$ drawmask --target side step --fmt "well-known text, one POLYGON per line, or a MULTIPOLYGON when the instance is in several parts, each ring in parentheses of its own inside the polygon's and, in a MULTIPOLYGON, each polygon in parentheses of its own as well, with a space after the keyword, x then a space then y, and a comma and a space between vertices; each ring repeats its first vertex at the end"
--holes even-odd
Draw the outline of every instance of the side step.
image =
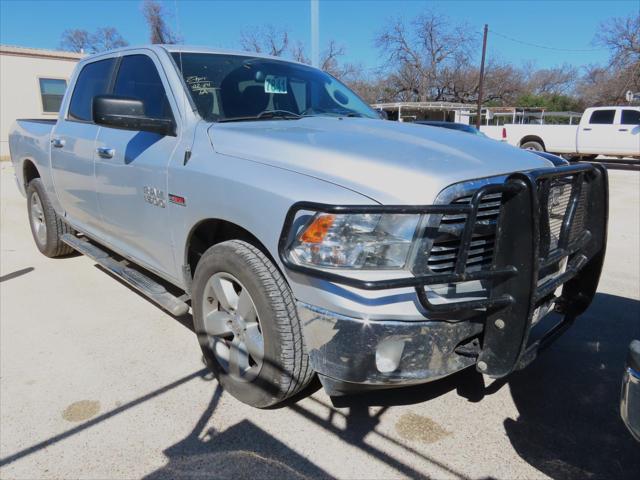
POLYGON ((86 239, 77 237, 71 234, 64 234, 61 238, 63 242, 70 246, 79 252, 89 257, 104 268, 124 281, 144 295, 175 316, 180 316, 188 313, 189 307, 186 303, 170 293, 163 286, 144 274, 122 263, 117 261, 106 252, 96 246, 86 239))

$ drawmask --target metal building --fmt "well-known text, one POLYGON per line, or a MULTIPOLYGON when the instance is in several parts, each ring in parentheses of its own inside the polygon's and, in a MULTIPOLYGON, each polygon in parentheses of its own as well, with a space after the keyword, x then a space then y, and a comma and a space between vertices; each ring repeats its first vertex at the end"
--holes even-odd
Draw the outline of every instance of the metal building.
POLYGON ((8 158, 9 154, 8 141, 8 134, 12 124, 18 118, 55 118, 58 112, 61 100, 74 67, 83 54, 61 51, 28 48, 12 46, 0 45, 0 159, 8 158))

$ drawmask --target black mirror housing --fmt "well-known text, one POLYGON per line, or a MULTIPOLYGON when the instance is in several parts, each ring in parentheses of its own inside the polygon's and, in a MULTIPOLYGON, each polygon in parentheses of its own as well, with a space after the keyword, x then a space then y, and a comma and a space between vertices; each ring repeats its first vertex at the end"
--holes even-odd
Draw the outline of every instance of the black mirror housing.
POLYGON ((172 119, 165 119, 151 118, 146 116, 143 102, 136 98, 113 95, 98 95, 93 98, 92 107, 92 116, 94 123, 114 128, 137 131, 146 131, 156 133, 162 135, 175 136, 175 125, 172 119))

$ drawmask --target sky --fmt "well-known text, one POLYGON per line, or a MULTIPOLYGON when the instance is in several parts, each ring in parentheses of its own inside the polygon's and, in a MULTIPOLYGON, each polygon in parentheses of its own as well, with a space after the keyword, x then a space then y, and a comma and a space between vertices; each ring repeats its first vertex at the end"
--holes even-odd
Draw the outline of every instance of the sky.
MULTIPOLYGON (((344 60, 372 70, 382 66, 384 62, 374 40, 377 34, 395 17, 410 20, 428 9, 448 16, 451 22, 465 24, 478 35, 478 54, 481 47, 481 34, 484 23, 489 24, 487 58, 522 64, 532 62, 539 68, 548 68, 566 63, 576 66, 605 62, 609 52, 591 43, 600 23, 608 18, 638 13, 640 4, 639 0, 623 1, 437 1, 340 1, 320 0, 320 46, 332 39, 347 50, 344 60)), ((0 0, 0 43, 39 48, 55 49, 59 47, 61 33, 66 29, 78 28, 90 31, 102 26, 114 26, 131 45, 148 43, 148 32, 141 10, 142 0, 100 0, 52 1, 0 0)), ((168 14, 169 25, 183 37, 186 44, 238 49, 241 31, 269 24, 287 29, 294 40, 303 42, 310 53, 310 0, 270 1, 243 1, 167 0, 162 2, 168 14)))

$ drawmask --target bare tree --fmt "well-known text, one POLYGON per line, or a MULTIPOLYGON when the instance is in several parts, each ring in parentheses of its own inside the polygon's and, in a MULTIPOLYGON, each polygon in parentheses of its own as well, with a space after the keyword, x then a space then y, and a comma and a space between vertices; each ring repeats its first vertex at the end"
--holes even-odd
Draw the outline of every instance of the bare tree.
POLYGON ((594 44, 603 46, 609 49, 610 53, 609 63, 606 67, 595 65, 587 66, 584 74, 578 83, 576 91, 585 104, 592 105, 618 104, 625 102, 624 96, 627 90, 640 91, 640 15, 633 14, 623 18, 612 18, 602 22, 594 39, 594 44))
POLYGON ((150 42, 154 44, 176 44, 183 40, 172 32, 166 22, 164 9, 161 3, 155 0, 145 0, 142 8, 144 16, 149 27, 150 33, 150 42))
POLYGON ((128 43, 119 33, 114 27, 102 27, 97 29, 94 33, 90 33, 86 30, 78 29, 65 30, 61 37, 60 47, 64 50, 88 53, 97 53, 129 45, 128 43))
POLYGON ((240 42, 241 48, 246 51, 266 54, 278 57, 285 55, 289 48, 289 32, 285 29, 279 29, 272 25, 268 25, 261 28, 250 28, 243 31, 241 35, 240 42))
POLYGON ((469 63, 474 37, 469 28, 463 25, 451 25, 447 18, 431 11, 416 17, 408 26, 403 20, 397 20, 388 26, 376 39, 376 44, 388 61, 390 67, 397 72, 401 72, 397 79, 406 83, 398 85, 399 90, 410 94, 413 100, 424 101, 431 99, 440 99, 444 93, 443 87, 453 70, 469 63))
POLYGON ((92 49, 97 52, 104 51, 127 46, 128 42, 123 38, 115 28, 111 27, 103 27, 98 29, 91 37, 92 49))
POLYGON ((306 54, 304 46, 299 40, 291 49, 291 55, 294 60, 303 63, 307 64, 311 64, 311 60, 306 54))
POLYGON ((640 91, 640 65, 636 64, 622 69, 611 69, 609 66, 605 67, 594 65, 588 66, 585 73, 581 78, 577 86, 577 93, 579 97, 585 104, 591 106, 596 105, 612 105, 625 103, 625 94, 628 89, 636 92, 640 91))
MULTIPOLYGON (((289 32, 285 29, 277 28, 271 24, 261 28, 253 27, 243 31, 240 40, 240 45, 243 50, 253 52, 266 54, 278 57, 289 57, 296 61, 307 64, 311 64, 311 60, 307 55, 303 44, 300 40, 292 44, 289 32)), ((357 68, 351 64, 341 64, 339 60, 345 53, 345 48, 337 44, 334 40, 330 40, 321 56, 319 68, 341 79, 351 76, 357 68)))
POLYGON ((613 18, 601 23, 594 40, 595 44, 609 48, 611 53, 610 64, 619 67, 626 67, 640 62, 640 15, 636 14, 623 18, 613 18))
POLYGON ((62 33, 60 43, 60 49, 75 52, 87 52, 91 51, 91 36, 87 30, 79 29, 67 29, 62 33))
POLYGON ((355 74, 359 70, 357 66, 350 63, 340 63, 340 57, 343 57, 346 53, 344 46, 338 45, 335 40, 330 40, 327 46, 321 55, 319 68, 335 77, 343 80, 347 80, 355 74))
POLYGON ((572 91, 579 73, 576 68, 566 64, 558 67, 543 69, 536 69, 532 64, 525 65, 523 74, 526 79, 526 88, 535 95, 554 95, 565 94, 572 91))
POLYGON ((398 100, 397 93, 394 89, 392 83, 389 78, 373 73, 364 74, 361 70, 357 70, 346 81, 350 88, 354 90, 359 96, 369 103, 380 103, 398 100))

